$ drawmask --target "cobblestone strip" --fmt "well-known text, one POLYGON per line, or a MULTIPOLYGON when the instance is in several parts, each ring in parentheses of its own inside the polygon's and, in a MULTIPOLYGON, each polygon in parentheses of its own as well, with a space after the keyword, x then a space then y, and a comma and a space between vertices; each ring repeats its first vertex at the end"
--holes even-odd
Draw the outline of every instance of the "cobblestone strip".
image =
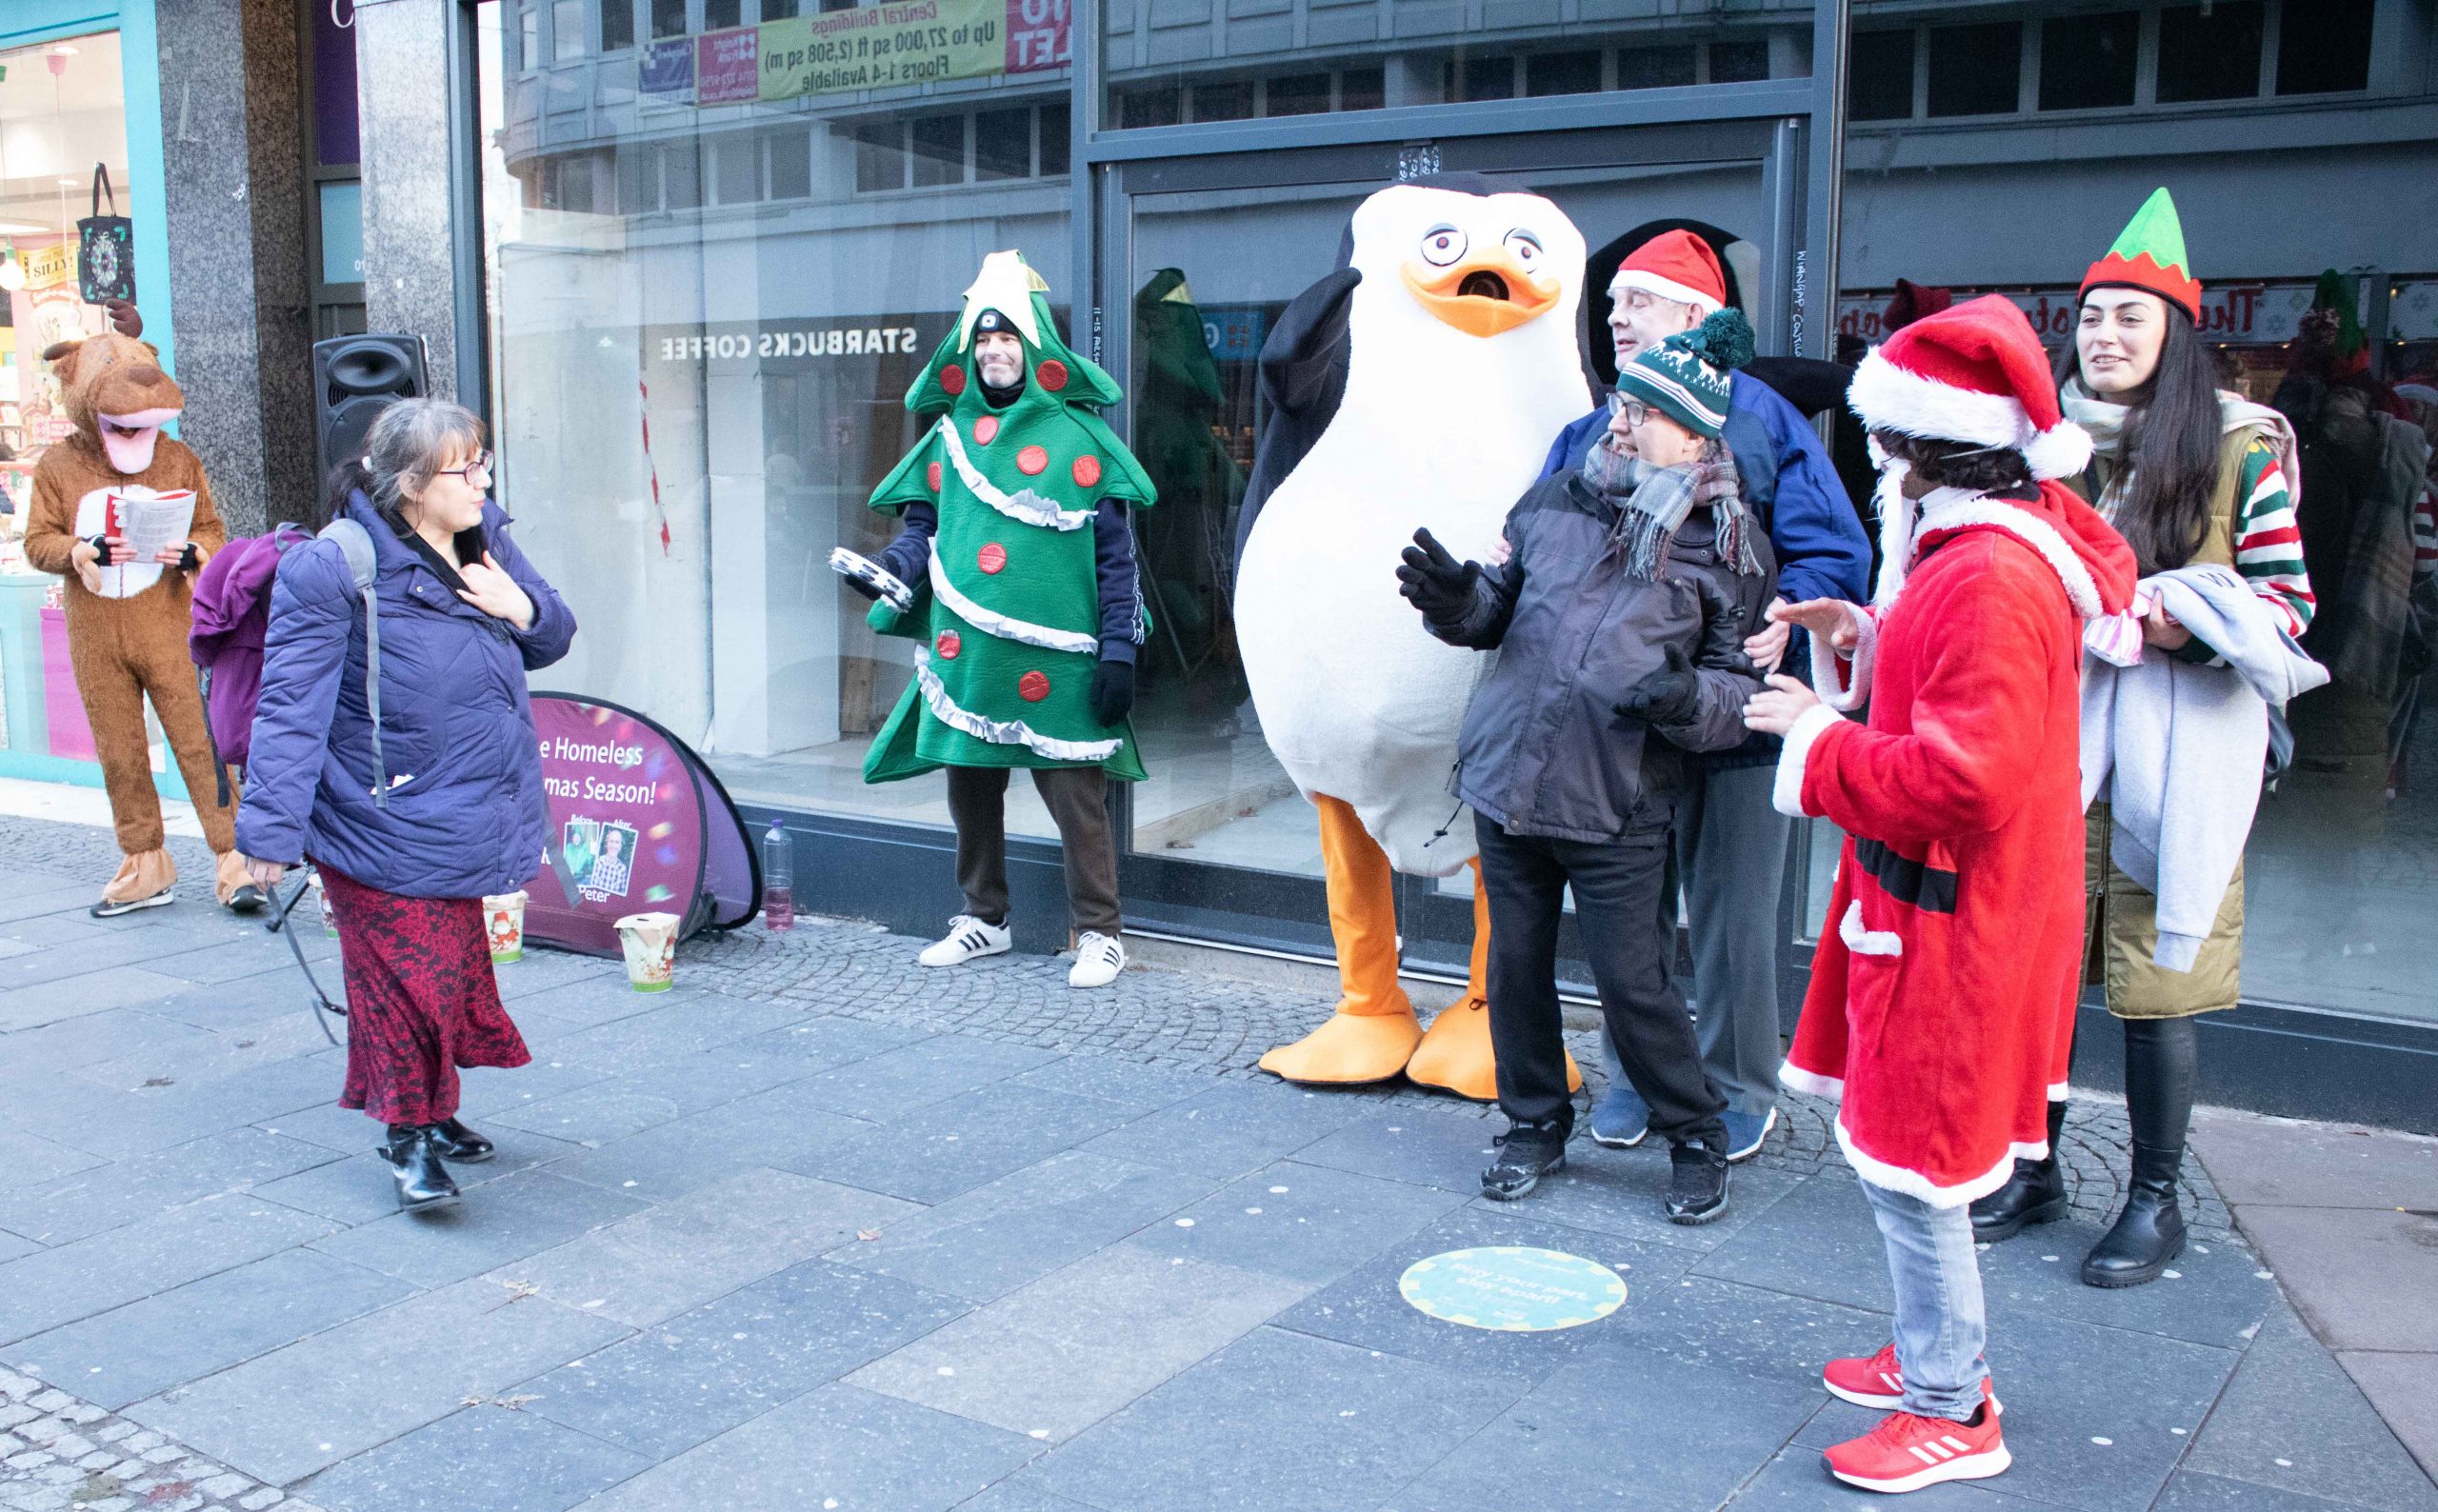
POLYGON ((0 1504, 15 1512, 319 1512, 311 1504, 191 1452, 156 1433, 39 1382, 0 1370, 0 1504))

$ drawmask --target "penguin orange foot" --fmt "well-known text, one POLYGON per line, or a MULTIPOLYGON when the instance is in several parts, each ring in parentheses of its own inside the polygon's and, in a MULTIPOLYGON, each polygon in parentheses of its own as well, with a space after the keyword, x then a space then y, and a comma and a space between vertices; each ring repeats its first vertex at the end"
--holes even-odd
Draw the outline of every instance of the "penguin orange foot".
MULTIPOLYGON (((1467 995, 1436 1016, 1404 1070, 1409 1081, 1479 1102, 1494 1102, 1497 1097, 1495 1058, 1487 1000, 1487 973, 1490 930, 1486 891, 1481 883, 1479 862, 1474 863, 1474 931, 1467 995)), ((1581 1089, 1582 1078, 1569 1054, 1568 1061, 1569 1091, 1581 1089)))
POLYGON ((1352 1084, 1387 1081, 1406 1070, 1424 1034, 1410 1009, 1398 1013, 1360 1014, 1337 1011, 1303 1040, 1269 1050, 1258 1063, 1259 1067, 1292 1083, 1314 1084, 1352 1084))

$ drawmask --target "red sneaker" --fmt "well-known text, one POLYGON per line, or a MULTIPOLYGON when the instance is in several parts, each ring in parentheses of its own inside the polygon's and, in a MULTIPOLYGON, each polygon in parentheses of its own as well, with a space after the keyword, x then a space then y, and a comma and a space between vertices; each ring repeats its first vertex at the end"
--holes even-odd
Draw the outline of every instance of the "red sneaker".
POLYGON ((1895 1411, 1868 1434, 1828 1448, 1823 1456, 1833 1476, 1844 1482, 1877 1492, 1902 1494, 1948 1481, 1987 1479, 2003 1473, 2011 1465, 2011 1457, 2003 1442, 1999 1413, 1986 1403, 1970 1424, 1895 1411))
MULTIPOLYGON (((1863 1406, 1892 1410, 1901 1406, 1904 1387, 1895 1349, 1892 1343, 1868 1358, 1853 1357, 1830 1360, 1823 1369, 1823 1385, 1835 1397, 1863 1406)), ((1994 1394, 1993 1380, 1986 1376, 1983 1383, 1985 1397, 1994 1412, 2004 1410, 1994 1394)))

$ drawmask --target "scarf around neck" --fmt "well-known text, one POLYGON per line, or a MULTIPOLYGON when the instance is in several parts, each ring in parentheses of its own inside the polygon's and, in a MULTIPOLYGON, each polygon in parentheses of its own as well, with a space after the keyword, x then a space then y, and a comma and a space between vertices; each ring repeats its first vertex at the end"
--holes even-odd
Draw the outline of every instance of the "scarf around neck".
POLYGON ((1694 507, 1707 507, 1713 512, 1718 558, 1741 575, 1756 575, 1762 570, 1751 540, 1749 516, 1741 500, 1733 460, 1722 447, 1690 463, 1661 469, 1618 449, 1613 434, 1604 434, 1591 449, 1583 470, 1586 483, 1618 508, 1618 519, 1609 533, 1609 549, 1621 552, 1629 574, 1655 581, 1663 577, 1667 551, 1694 507))

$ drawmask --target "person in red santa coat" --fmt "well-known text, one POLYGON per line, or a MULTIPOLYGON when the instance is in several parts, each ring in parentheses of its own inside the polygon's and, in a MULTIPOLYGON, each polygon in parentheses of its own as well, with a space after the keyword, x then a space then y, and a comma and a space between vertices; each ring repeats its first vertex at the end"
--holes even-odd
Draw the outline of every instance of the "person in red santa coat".
POLYGON ((1892 1343, 1870 1357, 1830 1362, 1823 1377, 1833 1395, 1893 1411, 1873 1432, 1825 1451, 1838 1480, 1886 1493, 2000 1474, 2009 1463, 1983 1356, 1987 1322, 1967 1204, 2007 1181, 2016 1157, 2046 1153, 2048 1099, 2065 1084, 2084 913, 2078 681, 2085 624, 2129 605, 2136 563, 2121 536, 2058 481, 2083 469, 2091 441, 2062 415, 2044 352, 2023 314, 2006 299, 1988 295, 1909 325, 1861 363, 1848 396, 1879 461, 1884 567, 1871 607, 1819 600, 1773 610, 1836 651, 1814 661, 1819 692, 1780 675, 1747 706, 1748 725, 1786 737, 1773 795, 1783 812, 1828 818, 1848 834, 1806 1005, 1781 1078, 1790 1088, 1839 1100, 1836 1137, 1862 1181, 1886 1243, 1895 1296, 1892 1343), (1868 705, 1867 724, 1842 713, 1868 705))

